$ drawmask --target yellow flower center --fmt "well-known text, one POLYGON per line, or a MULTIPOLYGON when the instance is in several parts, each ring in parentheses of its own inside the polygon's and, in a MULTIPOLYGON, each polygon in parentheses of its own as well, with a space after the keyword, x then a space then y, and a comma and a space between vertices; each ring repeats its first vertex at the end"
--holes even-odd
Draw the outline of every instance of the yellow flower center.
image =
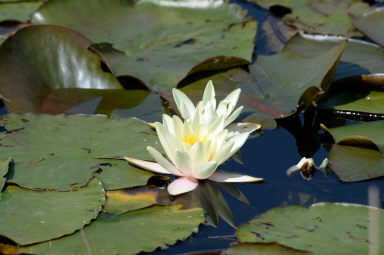
POLYGON ((192 133, 191 134, 185 135, 183 137, 182 142, 184 142, 190 144, 192 146, 197 142, 201 142, 205 144, 207 141, 207 136, 205 135, 202 137, 198 136, 200 135, 196 135, 192 133))

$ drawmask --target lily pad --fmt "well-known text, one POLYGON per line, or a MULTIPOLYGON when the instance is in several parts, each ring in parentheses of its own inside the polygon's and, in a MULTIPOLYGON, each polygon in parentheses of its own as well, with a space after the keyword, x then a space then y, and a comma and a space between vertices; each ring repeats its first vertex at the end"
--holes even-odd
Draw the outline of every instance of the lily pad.
MULTIPOLYGON (((314 254, 337 254, 341 255, 364 254, 368 254, 368 246, 370 241, 368 238, 369 226, 369 222, 374 220, 369 218, 370 213, 376 214, 377 218, 377 225, 372 227, 382 226, 384 223, 384 211, 380 209, 361 205, 342 203, 322 203, 313 205, 309 208, 298 206, 290 206, 274 208, 261 215, 248 223, 239 226, 236 234, 241 242, 260 243, 278 242, 278 243, 292 248, 311 252, 314 254), (342 217, 335 217, 335 215, 342 215, 342 217)), ((378 249, 380 253, 384 252, 384 244, 380 242, 378 249)), ((384 228, 379 228, 380 233, 379 236, 383 236, 384 228)))
POLYGON ((132 187, 146 185, 149 178, 155 175, 154 173, 147 171, 142 170, 131 165, 127 161, 123 160, 109 160, 105 159, 103 160, 99 159, 99 166, 102 170, 99 176, 106 190, 114 190, 132 187))
POLYGON ((245 13, 236 5, 230 5, 222 1, 216 2, 205 0, 199 2, 200 7, 193 7, 193 2, 185 0, 180 1, 176 4, 167 5, 160 1, 98 1, 94 0, 80 1, 71 0, 65 1, 55 0, 44 3, 40 9, 32 16, 32 24, 53 24, 71 28, 82 33, 97 43, 109 43, 94 47, 104 55, 118 76, 124 75, 133 76, 142 81, 150 88, 159 83, 175 87, 186 75, 199 71, 208 70, 223 69, 239 65, 248 64, 251 60, 254 45, 253 44, 257 26, 256 22, 249 20, 245 20, 245 13), (105 19, 99 17, 110 17, 105 19))
POLYGON ((278 16, 284 15, 283 20, 289 24, 295 26, 299 29, 308 33, 341 35, 347 37, 360 35, 354 28, 348 14, 352 13, 358 15, 371 10, 368 4, 359 1, 339 0, 318 1, 312 0, 247 0, 248 2, 252 2, 264 8, 269 9, 270 12, 274 13, 274 7, 277 6, 285 7, 285 12, 281 14, 279 13, 275 13, 278 16))
POLYGON ((360 181, 384 176, 384 161, 382 156, 384 152, 384 132, 384 121, 376 121, 371 122, 355 124, 342 127, 334 128, 328 130, 333 137, 336 143, 331 149, 328 156, 329 164, 328 166, 333 170, 342 181, 349 182, 360 181))
MULTIPOLYGON (((158 139, 154 131, 141 121, 134 119, 113 119, 103 116, 88 116, 84 115, 60 116, 25 114, 10 114, 2 117, 1 122, 10 133, 2 134, 2 154, 13 158, 15 163, 14 172, 7 181, 29 189, 41 189, 72 190, 85 185, 92 177, 92 173, 98 170, 100 162, 99 158, 120 158, 127 156, 144 159, 151 159, 146 150, 147 144, 159 148, 158 139)), ((131 180, 131 182, 142 182, 144 178, 150 178, 144 171, 142 176, 136 172, 139 180, 131 180)), ((132 167, 127 166, 127 172, 132 167)))
POLYGON ((381 32, 384 31, 384 8, 376 8, 376 9, 359 16, 354 15, 350 15, 354 26, 356 26, 359 30, 370 38, 374 41, 383 46, 384 46, 384 34, 381 32))
POLYGON ((87 186, 75 191, 67 192, 45 191, 35 191, 27 190, 14 186, 8 186, 6 190, 2 193, 0 201, 0 235, 7 237, 21 245, 25 245, 45 241, 63 236, 74 232, 90 222, 92 219, 96 218, 104 203, 105 199, 105 194, 101 183, 96 177, 87 186))
POLYGON ((9 169, 9 165, 12 160, 7 158, 0 161, 0 193, 3 188, 6 181, 6 178, 5 178, 7 174, 9 169))
MULTIPOLYGON (((84 232, 92 252, 92 254, 136 254, 142 252, 149 252, 154 251, 158 247, 163 249, 179 240, 184 240, 193 233, 198 232, 198 225, 204 222, 204 215, 202 209, 197 208, 195 209, 181 210, 180 205, 158 207, 157 206, 119 215, 101 214, 95 222, 85 228, 84 232)), ((72 235, 33 246, 23 249, 21 252, 43 254, 87 254, 87 249, 82 238, 81 234, 78 232, 72 235)))
POLYGON ((26 22, 30 19, 31 14, 38 9, 42 2, 23 2, 21 3, 2 3, 0 6, 0 21, 9 20, 15 21, 26 22))
POLYGON ((256 243, 258 244, 250 243, 240 243, 232 245, 230 248, 225 249, 218 254, 221 255, 247 255, 251 254, 260 255, 310 255, 314 253, 290 248, 276 243, 270 244, 264 244, 256 243))
POLYGON ((69 113, 104 114, 110 116, 114 110, 119 109, 123 110, 133 108, 139 105, 146 99, 149 94, 149 91, 143 90, 126 90, 116 89, 112 90, 106 89, 90 89, 71 88, 67 89, 52 90, 46 98, 45 98, 40 107, 40 112, 52 114, 69 113), (87 108, 84 106, 88 102, 87 108), (80 106, 76 105, 83 104, 80 106))
POLYGON ((20 30, 14 35, 8 38, 0 47, 0 93, 9 100, 5 102, 8 112, 39 112, 41 103, 51 90, 67 88, 100 89, 122 89, 122 87, 116 78, 112 74, 104 72, 101 67, 101 60, 97 55, 86 49, 91 42, 82 35, 72 30, 61 27, 53 26, 30 26, 20 30))

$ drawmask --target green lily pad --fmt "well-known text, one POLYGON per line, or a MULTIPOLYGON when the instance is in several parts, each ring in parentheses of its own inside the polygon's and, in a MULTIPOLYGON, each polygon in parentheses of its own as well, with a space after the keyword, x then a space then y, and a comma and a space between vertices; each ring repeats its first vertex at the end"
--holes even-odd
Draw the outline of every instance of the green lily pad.
POLYGON ((129 109, 134 108, 142 103, 146 99, 149 94, 149 91, 143 90, 125 90, 117 89, 113 90, 105 89, 87 89, 72 88, 68 89, 64 89, 54 90, 45 98, 40 107, 40 112, 52 114, 67 113, 103 114, 110 116, 115 109, 129 109), (87 107, 83 106, 88 102, 92 102, 87 105, 87 107), (80 106, 76 105, 83 104, 80 106))
POLYGON ((290 248, 279 244, 274 243, 272 244, 264 244, 256 243, 258 244, 250 243, 239 243, 237 244, 231 245, 231 247, 223 250, 220 254, 221 255, 247 255, 251 254, 260 255, 310 255, 314 253, 312 253, 307 251, 303 251, 295 249, 290 248))
MULTIPOLYGON (((158 247, 163 249, 179 240, 184 240, 193 233, 198 232, 198 225, 204 222, 204 215, 202 209, 198 208, 185 210, 181 210, 178 204, 173 206, 158 206, 119 215, 101 214, 95 222, 85 228, 84 232, 93 254, 136 254, 142 252, 149 252, 154 251, 158 247)), ((23 249, 22 252, 42 254, 87 254, 87 249, 82 238, 81 234, 78 232, 72 235, 33 246, 23 249)))
MULTIPOLYGON (((92 177, 92 173, 98 170, 100 162, 99 158, 121 158, 127 156, 144 159, 151 159, 146 149, 147 145, 154 146, 159 149, 158 139, 154 131, 144 123, 136 119, 113 119, 103 116, 88 116, 84 115, 60 116, 25 114, 13 114, 3 116, 1 122, 10 133, 2 134, 2 154, 13 158, 15 163, 14 173, 7 181, 29 189, 42 189, 71 190, 85 185, 92 177)), ((139 180, 130 181, 141 183, 144 178, 150 178, 145 171, 142 176, 136 172, 132 177, 137 174, 139 180)), ((132 167, 127 166, 127 172, 132 167)))
POLYGON ((12 160, 7 158, 0 161, 0 193, 3 188, 6 181, 6 178, 5 178, 7 174, 9 169, 9 165, 12 160))
POLYGON ((264 8, 268 9, 273 13, 274 11, 272 7, 277 5, 287 8, 287 14, 282 18, 289 24, 295 26, 299 29, 308 33, 323 34, 330 34, 346 36, 348 37, 353 36, 358 36, 360 35, 354 28, 348 14, 352 13, 358 15, 371 10, 368 4, 366 3, 356 1, 342 0, 317 1, 313 0, 247 0, 248 2, 252 2, 264 8))
POLYGON ((95 177, 87 186, 75 191, 67 192, 45 191, 35 191, 27 190, 14 186, 10 186, 2 193, 0 201, 0 235, 8 237, 19 244, 24 245, 45 241, 63 236, 74 232, 90 222, 93 219, 97 217, 99 210, 101 210, 105 200, 105 194, 101 182, 95 177))
POLYGON ((14 35, 8 38, 0 47, 0 93, 9 100, 5 102, 8 112, 40 112, 40 105, 46 96, 53 90, 67 88, 100 89, 122 89, 122 87, 116 78, 112 74, 104 72, 101 67, 101 60, 97 55, 86 49, 91 42, 82 35, 74 31, 62 27, 50 26, 30 26, 20 30, 14 35))
MULTIPOLYGON (((368 242, 369 222, 373 220, 369 218, 370 213, 376 215, 377 225, 372 227, 382 226, 384 223, 384 211, 380 209, 361 205, 342 203, 321 203, 313 205, 309 208, 298 206, 291 206, 274 208, 261 215, 248 223, 239 226, 236 234, 241 242, 260 243, 278 242, 278 243, 292 248, 311 252, 315 254, 361 255, 362 254, 368 254, 368 242), (342 217, 335 217, 335 215, 342 215, 342 217)), ((380 242, 378 249, 380 253, 384 252, 384 244, 380 242)), ((384 229, 381 227, 379 236, 384 236, 384 229)))
POLYGON ((53 24, 71 28, 82 33, 97 43, 109 43, 94 47, 104 55, 118 76, 124 75, 133 76, 142 81, 150 88, 159 83, 175 87, 187 74, 205 70, 223 69, 239 65, 248 64, 251 60, 254 45, 253 44, 257 26, 256 22, 249 20, 245 20, 245 12, 242 12, 239 6, 205 0, 198 2, 204 7, 196 8, 189 6, 191 2, 186 0, 178 1, 179 5, 166 6, 160 1, 99 1, 94 0, 80 1, 71 0, 65 1, 53 1, 45 2, 32 18, 32 24, 53 24), (107 19, 100 19, 100 17, 110 17, 107 19))
POLYGON ((142 170, 131 165, 125 160, 106 160, 99 159, 99 166, 102 170, 99 177, 103 183, 104 188, 107 190, 114 190, 132 187, 146 185, 149 178, 155 175, 153 173, 148 171, 142 170))
MULTIPOLYGON (((384 63, 384 51, 378 45, 359 40, 348 39, 348 43, 341 57, 335 76, 335 80, 339 80, 353 75, 357 75, 375 73, 381 73, 384 71, 383 67, 384 63)), ((334 47, 346 39, 336 37, 317 35, 312 36, 308 35, 302 36, 298 35, 293 38, 287 43, 285 47, 307 57, 313 57, 327 50, 331 47, 334 47)))
POLYGON ((374 41, 383 46, 384 46, 384 35, 382 32, 384 29, 384 8, 378 8, 373 11, 366 13, 363 15, 359 16, 351 15, 351 19, 353 23, 353 25, 357 27, 360 31, 366 35, 374 41))
POLYGON ((384 176, 384 161, 382 156, 384 152, 384 121, 372 121, 374 122, 361 123, 330 129, 328 130, 333 137, 336 144, 331 149, 328 156, 329 166, 342 181, 349 182, 360 181, 384 176))
POLYGON ((31 14, 38 9, 42 2, 23 2, 21 3, 2 3, 0 6, 0 21, 9 20, 24 22, 27 22, 30 18, 31 14))

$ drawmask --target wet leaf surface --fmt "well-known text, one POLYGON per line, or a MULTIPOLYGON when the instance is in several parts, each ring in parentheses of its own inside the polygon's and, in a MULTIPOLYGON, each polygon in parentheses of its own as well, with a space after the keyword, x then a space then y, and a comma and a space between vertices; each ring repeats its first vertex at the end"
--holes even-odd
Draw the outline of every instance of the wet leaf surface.
MULTIPOLYGON (((113 119, 102 116, 88 116, 84 115, 60 116, 25 114, 4 115, 1 122, 10 133, 2 134, 2 153, 13 158, 15 163, 14 172, 8 181, 27 188, 38 189, 72 190, 85 185, 92 177, 92 173, 98 170, 102 162, 96 158, 121 158, 125 156, 146 159, 150 159, 145 146, 150 145, 159 148, 157 137, 154 131, 144 123, 136 119, 113 119)), ((130 180, 134 183, 141 183, 145 177, 150 178, 147 173, 143 171, 143 176, 139 175, 137 180, 130 180)), ((132 168, 127 165, 127 171, 132 168)))
POLYGON ((0 21, 9 20, 24 22, 27 22, 30 18, 31 14, 38 9, 42 2, 23 2, 21 3, 1 3, 0 8, 0 21))
POLYGON ((40 112, 40 105, 44 99, 52 90, 68 88, 97 89, 122 89, 122 87, 115 77, 110 74, 103 71, 101 67, 101 62, 99 57, 86 49, 91 42, 82 35, 74 31, 65 28, 53 26, 32 26, 20 30, 1 45, 0 50, 0 93, 9 100, 5 102, 8 112, 40 112))
POLYGON ((351 15, 351 18, 353 23, 362 33, 366 35, 374 41, 383 46, 384 46, 384 35, 382 32, 384 29, 384 8, 377 8, 373 11, 368 12, 360 16, 351 15))
POLYGON ((105 199, 105 193, 101 183, 96 177, 87 186, 75 191, 66 192, 46 191, 33 191, 24 189, 14 186, 8 186, 6 190, 1 194, 0 203, 0 235, 5 236, 22 245, 45 241, 63 236, 74 232, 90 222, 92 219, 96 218, 104 203, 105 199))
MULTIPOLYGON (((145 209, 118 215, 101 214, 96 221, 84 229, 85 235, 88 241, 93 254, 136 254, 140 252, 150 252, 159 247, 163 249, 170 245, 175 244, 177 240, 184 240, 193 233, 197 232, 199 224, 203 223, 204 219, 204 215, 202 209, 195 209, 181 210, 178 204, 173 206, 156 206, 145 209)), ((87 249, 79 231, 75 234, 59 239, 44 243, 24 249, 23 252, 43 254, 43 253, 56 254, 70 253, 73 254, 87 254, 87 249)))
POLYGON ((288 24, 296 26, 299 29, 308 33, 321 34, 329 34, 347 36, 347 37, 360 35, 354 28, 348 14, 352 13, 358 15, 371 10, 368 4, 362 2, 354 1, 332 0, 328 1, 300 0, 275 0, 271 1, 261 0, 246 0, 269 10, 271 12, 277 16, 283 16, 283 18, 288 24))
POLYGON ((6 181, 6 176, 9 170, 9 166, 12 160, 7 158, 6 158, 0 161, 0 192, 1 192, 3 188, 6 181))
MULTIPOLYGON (((340 203, 321 203, 313 205, 309 208, 298 206, 290 206, 274 208, 261 215, 248 223, 240 225, 236 234, 241 242, 260 243, 278 242, 280 244, 293 248, 311 252, 315 254, 349 254, 368 254, 368 236, 369 222, 374 220, 369 216, 375 213, 378 226, 384 224, 384 214, 383 210, 354 204, 340 203), (343 217, 335 217, 335 215, 343 215, 343 217)), ((380 242, 379 252, 384 252, 384 245, 380 242)), ((384 233, 383 228, 379 228, 380 236, 384 233)))
MULTIPOLYGON (((255 21, 244 20, 245 14, 236 6, 220 2, 201 1, 207 6, 202 8, 194 8, 179 6, 163 6, 161 2, 143 1, 135 4, 131 1, 101 1, 89 0, 87 1, 50 1, 44 4, 32 18, 33 24, 54 24, 71 28, 82 33, 95 42, 107 42, 112 43, 114 48, 110 46, 97 47, 112 66, 117 75, 126 75, 133 76, 141 80, 150 88, 159 83, 175 87, 187 74, 200 71, 226 68, 249 63, 252 57, 253 45, 257 25, 255 21), (99 19, 106 16, 114 18, 99 19), (60 8, 60 13, 56 12, 60 8)), ((188 1, 181 1, 186 5, 192 3, 188 1)))

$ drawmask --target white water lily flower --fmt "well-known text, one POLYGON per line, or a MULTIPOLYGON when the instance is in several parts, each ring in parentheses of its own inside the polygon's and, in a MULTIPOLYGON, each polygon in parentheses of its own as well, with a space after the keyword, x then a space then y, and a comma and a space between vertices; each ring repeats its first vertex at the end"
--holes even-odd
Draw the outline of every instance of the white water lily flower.
MULTIPOLYGON (((157 163, 125 157, 128 162, 144 169, 158 173, 180 176, 168 186, 168 192, 172 195, 178 195, 195 189, 198 185, 198 180, 209 179, 219 182, 249 182, 262 181, 262 179, 236 173, 232 173, 220 171, 216 171, 217 167, 228 159, 244 144, 252 130, 248 132, 230 132, 224 128, 226 123, 231 117, 230 112, 225 113, 218 115, 213 119, 204 119, 204 112, 198 110, 192 105, 188 114, 193 114, 188 120, 182 121, 176 114, 172 118, 167 115, 163 114, 163 123, 157 122, 154 124, 161 144, 168 157, 168 160, 158 151, 150 146, 146 147, 148 151, 157 163)), ((206 90, 204 96, 208 97, 211 105, 215 97, 212 94, 213 89, 206 90)), ((204 97, 201 106, 206 103, 204 97)))
POLYGON ((200 120, 201 124, 205 124, 209 129, 211 125, 214 125, 215 121, 219 118, 224 118, 224 128, 238 117, 242 110, 244 106, 241 106, 234 110, 239 98, 241 90, 237 89, 233 91, 219 103, 216 110, 216 105, 215 92, 213 84, 211 80, 207 83, 202 99, 197 105, 197 107, 195 107, 190 99, 181 91, 177 89, 172 90, 174 99, 176 103, 178 109, 184 120, 191 122, 193 117, 195 116, 196 110, 200 112, 201 116, 200 120))

